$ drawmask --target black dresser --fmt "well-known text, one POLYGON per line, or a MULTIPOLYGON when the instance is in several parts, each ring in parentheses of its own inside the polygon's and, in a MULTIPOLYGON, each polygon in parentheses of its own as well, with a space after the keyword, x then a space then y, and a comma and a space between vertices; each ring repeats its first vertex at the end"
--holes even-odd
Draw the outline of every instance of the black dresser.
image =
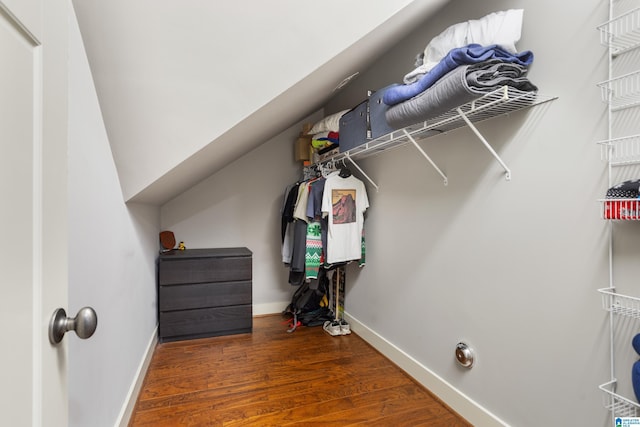
POLYGON ((189 249, 182 251, 176 250, 160 255, 158 259, 158 302, 159 340, 162 342, 252 332, 252 253, 248 248, 236 248, 189 249))

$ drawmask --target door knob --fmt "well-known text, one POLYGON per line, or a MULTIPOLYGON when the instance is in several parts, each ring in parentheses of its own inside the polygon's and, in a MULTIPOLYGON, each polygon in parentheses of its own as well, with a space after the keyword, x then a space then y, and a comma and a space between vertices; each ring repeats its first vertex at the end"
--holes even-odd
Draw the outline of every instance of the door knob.
POLYGON ((80 309, 74 318, 67 317, 65 310, 61 308, 55 309, 49 325, 49 340, 53 345, 60 343, 65 333, 72 330, 76 332, 77 336, 83 339, 91 337, 95 331, 97 326, 97 315, 94 309, 90 307, 85 307, 80 309))

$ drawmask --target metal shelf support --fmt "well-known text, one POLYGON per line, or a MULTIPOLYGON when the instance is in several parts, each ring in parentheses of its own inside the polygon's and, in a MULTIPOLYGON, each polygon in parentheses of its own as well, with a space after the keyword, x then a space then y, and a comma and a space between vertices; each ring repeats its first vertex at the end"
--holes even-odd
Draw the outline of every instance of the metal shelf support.
POLYGON ((379 187, 355 162, 349 154, 347 151, 344 155, 351 163, 363 176, 365 178, 375 187, 377 193, 378 190, 379 192, 379 187))
POLYGON ((418 144, 412 136, 408 133, 406 129, 403 129, 404 134, 409 140, 416 148, 442 177, 444 181, 445 187, 448 183, 448 178, 435 163, 418 144))
POLYGON ((505 176, 506 180, 511 180, 511 172, 507 165, 504 163, 500 157, 474 125, 467 117, 461 109, 457 108, 456 110, 460 116, 493 156, 503 168, 505 171, 505 176))

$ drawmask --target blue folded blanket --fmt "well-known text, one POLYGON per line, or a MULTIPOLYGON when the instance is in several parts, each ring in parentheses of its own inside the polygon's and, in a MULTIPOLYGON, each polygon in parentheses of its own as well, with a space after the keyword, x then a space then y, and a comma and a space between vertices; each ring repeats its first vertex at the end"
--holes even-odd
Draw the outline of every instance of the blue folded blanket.
MULTIPOLYGON (((432 119, 464 104, 479 98, 504 86, 508 86, 525 94, 537 91, 537 87, 528 80, 526 66, 494 60, 473 64, 462 65, 451 71, 433 85, 413 98, 389 107, 385 113, 386 121, 392 128, 397 129, 432 119)), ((524 99, 534 99, 532 95, 524 99)))
POLYGON ((460 48, 455 48, 448 52, 446 56, 430 71, 414 83, 406 85, 398 85, 387 88, 383 97, 383 102, 388 105, 394 105, 409 99, 419 94, 428 88, 445 75, 457 67, 462 65, 473 64, 486 61, 492 59, 499 59, 504 62, 512 62, 527 67, 533 62, 533 53, 530 51, 525 51, 514 54, 507 51, 498 45, 482 46, 478 44, 471 44, 460 48))

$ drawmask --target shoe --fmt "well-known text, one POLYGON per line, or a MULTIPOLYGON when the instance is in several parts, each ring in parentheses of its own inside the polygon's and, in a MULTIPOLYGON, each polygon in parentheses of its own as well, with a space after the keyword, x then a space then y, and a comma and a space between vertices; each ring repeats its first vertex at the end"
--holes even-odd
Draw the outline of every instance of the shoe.
POLYGON ((348 322, 346 320, 342 319, 341 321, 340 319, 340 327, 341 335, 346 335, 351 334, 350 326, 348 322))
POLYGON ((337 336, 342 334, 341 331, 340 323, 337 321, 325 321, 323 327, 324 331, 326 332, 332 336, 337 336))

